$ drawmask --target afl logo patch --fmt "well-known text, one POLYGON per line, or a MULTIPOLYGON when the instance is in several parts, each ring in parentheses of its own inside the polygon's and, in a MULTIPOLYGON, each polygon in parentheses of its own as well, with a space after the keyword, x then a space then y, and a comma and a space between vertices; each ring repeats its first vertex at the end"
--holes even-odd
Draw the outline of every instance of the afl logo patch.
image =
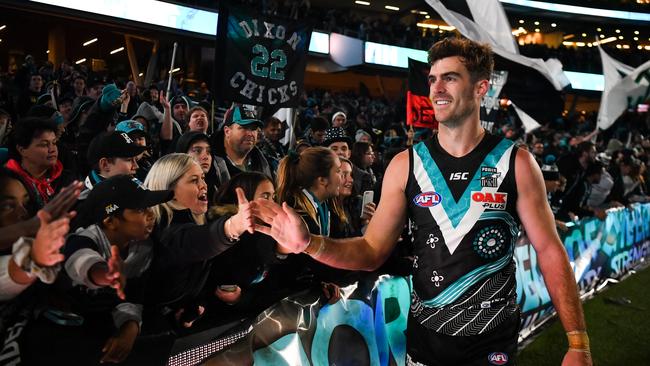
POLYGON ((413 201, 417 206, 426 208, 434 206, 440 203, 442 199, 441 195, 433 191, 423 192, 414 197, 413 201))
POLYGON ((490 354, 489 353, 488 359, 489 363, 495 365, 505 365, 508 361, 508 357, 506 353, 498 352, 494 352, 490 354))

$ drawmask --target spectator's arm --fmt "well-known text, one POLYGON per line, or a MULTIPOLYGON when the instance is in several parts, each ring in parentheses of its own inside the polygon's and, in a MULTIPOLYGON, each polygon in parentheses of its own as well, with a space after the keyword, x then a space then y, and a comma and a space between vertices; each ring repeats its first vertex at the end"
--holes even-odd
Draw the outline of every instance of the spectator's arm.
POLYGON ((170 228, 162 235, 161 242, 163 243, 161 253, 158 259, 163 267, 167 267, 180 266, 203 261, 212 258, 230 248, 235 243, 227 238, 224 228, 225 223, 231 216, 222 216, 211 223, 206 225, 186 224, 170 228))
POLYGON ((171 107, 168 100, 166 96, 161 91, 159 101, 163 107, 164 111, 163 121, 160 132, 160 139, 170 141, 173 137, 173 125, 171 111, 171 107))

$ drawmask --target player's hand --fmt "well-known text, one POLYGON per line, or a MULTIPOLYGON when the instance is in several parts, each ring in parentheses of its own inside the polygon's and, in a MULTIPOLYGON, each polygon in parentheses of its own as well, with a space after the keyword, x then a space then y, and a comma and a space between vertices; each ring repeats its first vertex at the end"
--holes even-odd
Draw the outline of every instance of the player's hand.
POLYGON ((562 362, 562 366, 592 366, 593 363, 590 352, 585 352, 577 351, 569 349, 565 355, 562 362))
POLYGON ((280 245, 292 253, 301 253, 306 249, 310 241, 310 234, 306 225, 300 216, 290 207, 284 202, 281 206, 274 202, 262 199, 258 199, 253 210, 253 215, 267 225, 255 224, 255 230, 270 236, 280 245))

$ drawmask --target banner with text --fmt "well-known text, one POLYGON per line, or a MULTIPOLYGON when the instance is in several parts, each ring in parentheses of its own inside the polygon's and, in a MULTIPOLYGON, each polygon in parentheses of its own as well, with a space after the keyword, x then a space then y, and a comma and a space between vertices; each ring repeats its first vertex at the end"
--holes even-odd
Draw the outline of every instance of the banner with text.
POLYGON ((220 96, 225 100, 247 104, 278 107, 295 107, 299 105, 299 99, 303 84, 307 54, 312 28, 303 22, 258 14, 250 10, 231 5, 220 7, 220 19, 218 28, 216 56, 217 74, 220 96), (222 15, 225 20, 222 24, 222 15))

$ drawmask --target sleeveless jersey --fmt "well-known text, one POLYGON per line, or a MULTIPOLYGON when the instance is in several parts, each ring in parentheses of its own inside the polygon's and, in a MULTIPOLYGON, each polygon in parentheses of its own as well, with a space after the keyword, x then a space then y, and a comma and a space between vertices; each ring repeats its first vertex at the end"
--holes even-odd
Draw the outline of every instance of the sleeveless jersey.
POLYGON ((514 165, 517 148, 512 141, 486 134, 478 146, 462 158, 453 157, 441 148, 436 136, 425 142, 418 143, 409 150, 409 176, 406 189, 408 212, 413 230, 415 259, 413 273, 412 316, 425 327, 441 334, 464 336, 480 334, 492 329, 517 311, 516 299, 515 268, 513 254, 520 223, 516 210, 517 193, 514 174, 514 165))

